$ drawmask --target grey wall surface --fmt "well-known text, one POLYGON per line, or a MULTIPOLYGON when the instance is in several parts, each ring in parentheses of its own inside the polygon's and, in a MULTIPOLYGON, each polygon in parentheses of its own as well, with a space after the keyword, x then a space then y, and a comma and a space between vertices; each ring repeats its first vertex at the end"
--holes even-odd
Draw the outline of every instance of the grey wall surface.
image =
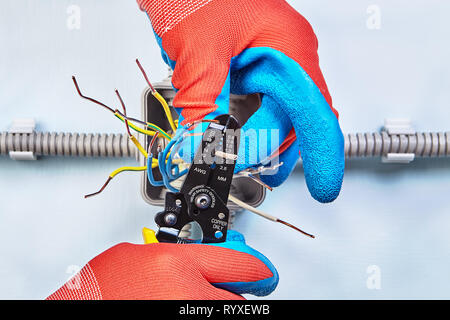
MULTIPOLYGON (((341 197, 331 205, 320 205, 308 195, 301 168, 282 186, 269 195, 262 208, 319 236, 313 241, 289 230, 246 212, 237 218, 236 228, 246 236, 248 243, 269 257, 278 268, 281 277, 278 289, 269 299, 371 299, 450 298, 450 206, 447 200, 450 187, 450 160, 433 158, 402 166, 382 164, 377 160, 349 161, 341 197), (374 288, 371 281, 378 276, 382 287, 374 288)), ((35 117, 40 131, 105 132, 123 132, 123 125, 102 109, 79 99, 76 94, 70 76, 76 74, 85 93, 115 105, 114 87, 119 89, 127 103, 129 115, 140 116, 140 98, 145 85, 133 59, 139 57, 154 81, 164 79, 166 72, 147 17, 138 10, 135 0, 111 0, 1 0, 0 8, 0 131, 6 131, 14 118, 35 117), (80 9, 80 28, 73 29, 72 8, 80 9)), ((291 4, 310 20, 319 38, 321 66, 340 114, 343 132, 377 131, 385 118, 405 117, 412 119, 417 129, 427 131, 450 130, 450 60, 448 1, 291 0, 291 4), (379 22, 374 16, 378 9, 381 14, 379 22)), ((97 189, 111 171, 120 166, 135 164, 134 160, 44 158, 35 162, 16 162, 0 156, 0 299, 42 299, 59 287, 79 268, 99 253, 120 242, 141 243, 141 227, 154 227, 153 216, 159 209, 145 204, 140 195, 140 176, 133 173, 119 176, 101 196, 86 200, 82 196, 97 189)))

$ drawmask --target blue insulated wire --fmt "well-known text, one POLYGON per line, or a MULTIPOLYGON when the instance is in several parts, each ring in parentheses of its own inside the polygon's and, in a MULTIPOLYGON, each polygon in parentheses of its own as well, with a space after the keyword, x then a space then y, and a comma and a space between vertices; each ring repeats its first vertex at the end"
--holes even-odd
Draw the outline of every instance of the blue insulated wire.
POLYGON ((149 155, 147 159, 147 176, 149 181, 151 185, 156 187, 163 186, 165 186, 164 185, 163 181, 155 181, 152 171, 152 164, 153 156, 150 152, 149 155))
POLYGON ((164 185, 166 188, 175 193, 179 192, 180 191, 170 185, 170 182, 166 172, 166 170, 162 170, 163 167, 165 169, 164 159, 165 161, 164 153, 159 153, 158 158, 159 165, 161 174, 163 179, 164 185))

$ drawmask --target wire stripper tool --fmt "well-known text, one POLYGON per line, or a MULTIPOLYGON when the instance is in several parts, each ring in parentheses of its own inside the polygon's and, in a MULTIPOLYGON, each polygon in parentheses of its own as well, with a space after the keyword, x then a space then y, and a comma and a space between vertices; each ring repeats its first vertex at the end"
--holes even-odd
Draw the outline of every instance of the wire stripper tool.
POLYGON ((165 209, 154 217, 159 229, 154 236, 150 229, 143 229, 145 243, 165 242, 174 243, 184 243, 193 241, 180 238, 180 233, 184 226, 194 221, 198 223, 201 228, 203 236, 201 243, 220 243, 226 240, 229 221, 229 210, 227 204, 236 163, 240 137, 238 121, 231 115, 225 114, 215 118, 215 122, 209 124, 203 135, 201 143, 196 153, 180 192, 176 193, 168 192, 165 199, 165 209))

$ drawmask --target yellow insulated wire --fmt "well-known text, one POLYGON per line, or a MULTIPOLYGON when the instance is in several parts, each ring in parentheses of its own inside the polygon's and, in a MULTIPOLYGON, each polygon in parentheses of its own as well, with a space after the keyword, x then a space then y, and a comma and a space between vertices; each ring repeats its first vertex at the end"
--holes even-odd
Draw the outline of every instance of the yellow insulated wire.
MULTIPOLYGON (((83 197, 87 198, 100 194, 106 187, 114 177, 123 172, 128 171, 146 171, 148 166, 136 167, 125 166, 117 169, 110 174, 107 180, 100 190, 94 193, 86 195, 83 197)), ((152 168, 156 168, 158 165, 157 161, 152 163, 152 168)))
POLYGON ((136 62, 143 75, 151 90, 152 95, 160 102, 164 110, 169 123, 173 132, 174 134, 178 126, 173 119, 170 109, 166 101, 155 89, 151 83, 144 69, 138 59, 136 59, 136 62))
POLYGON ((129 136, 130 139, 135 145, 141 153, 145 158, 145 159, 148 158, 148 154, 147 152, 138 141, 132 134, 131 136, 129 136))
MULTIPOLYGON (((102 103, 94 99, 84 96, 81 92, 74 76, 72 78, 78 93, 81 97, 89 100, 104 107, 110 111, 119 119, 125 123, 129 137, 133 143, 145 158, 148 158, 148 153, 131 133, 130 128, 137 132, 156 138, 157 133, 163 135, 167 140, 171 140, 172 138, 169 134, 153 123, 145 122, 145 125, 155 131, 143 129, 131 122, 133 121, 142 122, 139 120, 131 119, 129 120, 126 114, 126 107, 117 89, 115 91, 119 99, 124 110, 124 114, 123 115, 102 103)), ((165 99, 157 92, 153 88, 147 78, 147 77, 138 60, 136 60, 151 88, 153 96, 160 102, 173 132, 174 134, 178 125, 178 120, 174 121, 168 105, 165 99)), ((147 170, 147 166, 143 166, 141 167, 122 167, 112 172, 105 183, 99 191, 85 196, 87 198, 101 193, 115 176, 125 171, 143 171, 147 170)), ((152 168, 158 167, 158 159, 152 159, 152 168)), ((180 161, 174 161, 177 165, 180 161)), ((170 153, 166 156, 170 157, 170 153)))
MULTIPOLYGON (((109 175, 107 180, 100 190, 96 192, 91 194, 85 195, 85 198, 87 198, 100 194, 107 186, 114 177, 123 172, 127 172, 134 171, 134 172, 145 171, 147 170, 147 166, 135 167, 128 166, 124 166, 124 167, 119 168, 114 171, 109 175)), ((158 160, 154 159, 152 161, 152 169, 158 167, 158 160)), ((173 163, 177 164, 181 164, 183 162, 182 159, 174 159, 173 163)))
POLYGON ((147 152, 138 141, 131 132, 129 122, 127 116, 126 107, 120 94, 118 90, 116 89, 115 91, 118 98, 122 106, 124 113, 123 112, 123 117, 127 132, 130 139, 138 149, 145 158, 149 158, 147 152))
MULTIPOLYGON (((110 174, 109 176, 111 179, 118 175, 119 174, 126 171, 136 171, 134 172, 141 171, 145 171, 147 170, 147 166, 137 167, 130 167, 126 166, 117 169, 110 174)), ((154 162, 153 164, 152 162, 152 168, 156 168, 158 164, 154 162)))
POLYGON ((172 131, 175 132, 177 128, 177 126, 174 121, 169 107, 165 99, 155 90, 156 91, 152 91, 153 96, 160 102, 165 112, 167 118, 171 127, 172 131))

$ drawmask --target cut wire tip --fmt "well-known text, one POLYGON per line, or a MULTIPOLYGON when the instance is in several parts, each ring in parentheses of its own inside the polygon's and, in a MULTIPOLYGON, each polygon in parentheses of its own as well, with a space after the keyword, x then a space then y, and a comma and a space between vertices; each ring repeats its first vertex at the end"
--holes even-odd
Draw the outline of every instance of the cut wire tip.
POLYGON ((105 108, 111 112, 114 113, 116 112, 113 109, 97 100, 86 96, 82 94, 75 76, 72 76, 72 79, 75 86, 78 94, 79 94, 79 96, 85 99, 101 106, 105 108))
POLYGON ((291 224, 280 219, 277 219, 277 223, 278 222, 287 226, 309 237, 314 239, 315 237, 315 236, 306 232, 291 224))
POLYGON ((132 136, 129 125, 127 115, 125 103, 124 103, 122 98, 118 90, 119 89, 115 89, 115 92, 122 106, 124 113, 124 121, 128 135, 130 136, 128 137, 132 137, 132 136))
POLYGON ((262 180, 251 174, 249 174, 248 177, 260 185, 264 187, 270 191, 272 192, 273 190, 273 188, 268 185, 262 181, 262 180))
POLYGON ((89 194, 84 196, 85 199, 95 196, 101 193, 107 186, 112 179, 111 177, 108 177, 107 181, 105 183, 101 188, 100 190, 94 193, 89 194))
POLYGON ((157 92, 156 91, 150 81, 147 75, 138 58, 136 58, 136 62, 144 77, 152 92, 153 93, 157 92))

